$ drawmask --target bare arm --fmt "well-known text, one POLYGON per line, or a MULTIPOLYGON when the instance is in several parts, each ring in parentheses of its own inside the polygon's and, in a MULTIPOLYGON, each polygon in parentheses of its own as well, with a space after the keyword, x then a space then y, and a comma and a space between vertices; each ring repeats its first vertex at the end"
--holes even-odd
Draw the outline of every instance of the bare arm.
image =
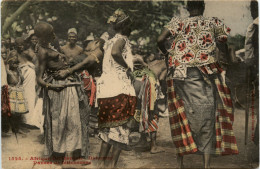
POLYGON ((84 51, 83 50, 83 48, 79 47, 79 52, 81 55, 84 51))
POLYGON ((97 62, 97 58, 99 58, 103 56, 103 53, 99 50, 97 50, 97 51, 89 53, 88 54, 88 55, 82 62, 75 65, 71 68, 70 67, 70 72, 72 73, 82 68, 83 66, 86 67, 92 66, 93 64, 97 62))
POLYGON ((29 50, 25 50, 22 55, 24 56, 22 57, 26 57, 29 61, 32 61, 38 58, 36 58, 36 53, 35 55, 34 51, 31 50, 33 49, 27 49, 29 50))
POLYGON ((226 69, 226 68, 228 64, 229 58, 228 59, 229 55, 228 45, 225 43, 218 43, 218 41, 216 45, 218 49, 218 62, 221 64, 222 68, 226 69))
POLYGON ((114 45, 113 45, 111 53, 112 56, 115 61, 122 66, 127 69, 126 73, 128 77, 131 81, 133 83, 135 79, 133 75, 133 73, 131 69, 129 68, 122 55, 122 52, 126 43, 124 39, 118 39, 114 45))
POLYGON ((162 53, 165 55, 165 64, 168 65, 168 52, 165 47, 164 44, 164 43, 166 40, 171 34, 169 30, 165 28, 159 37, 158 36, 157 44, 162 53))
POLYGON ((157 40, 157 44, 159 48, 163 53, 164 54, 168 53, 167 52, 166 47, 165 49, 164 43, 166 40, 171 34, 169 30, 165 28, 162 32, 160 36, 159 36, 157 40))
POLYGON ((37 81, 40 86, 45 87, 49 85, 42 79, 46 66, 46 51, 42 49, 40 49, 38 53, 39 63, 37 73, 37 81))
POLYGON ((66 70, 60 70, 56 76, 55 77, 59 79, 63 79, 67 77, 70 74, 77 71, 78 70, 79 70, 83 67, 89 67, 93 65, 94 63, 99 62, 99 59, 97 58, 101 58, 103 55, 103 53, 99 50, 97 50, 93 52, 85 52, 86 55, 88 55, 83 61, 66 70))
POLYGON ((18 84, 19 80, 18 76, 17 75, 19 74, 15 75, 10 69, 9 71, 9 66, 6 67, 7 76, 7 80, 8 84, 18 84))
POLYGON ((65 54, 65 53, 64 49, 66 45, 65 46, 61 46, 60 49, 60 53, 65 54))
POLYGON ((138 54, 134 55, 134 57, 133 62, 136 63, 141 63, 143 66, 148 67, 147 63, 145 63, 141 55, 136 55, 138 54))
POLYGON ((46 68, 47 58, 47 54, 45 50, 44 49, 40 49, 38 53, 39 63, 37 75, 37 81, 40 86, 48 88, 52 90, 59 91, 61 90, 66 86, 62 85, 58 85, 50 84, 44 81, 42 78, 46 68))
POLYGON ((122 52, 126 42, 125 41, 124 39, 118 39, 114 45, 113 45, 111 54, 114 60, 119 64, 125 68, 128 68, 128 66, 122 56, 122 52))

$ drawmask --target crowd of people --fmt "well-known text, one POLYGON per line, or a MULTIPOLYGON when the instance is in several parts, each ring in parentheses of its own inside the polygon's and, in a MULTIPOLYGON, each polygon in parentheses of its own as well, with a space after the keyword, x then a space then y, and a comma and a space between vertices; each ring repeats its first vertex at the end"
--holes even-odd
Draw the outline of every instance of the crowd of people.
POLYGON ((164 59, 159 59, 158 54, 150 54, 145 57, 135 52, 128 38, 131 32, 132 18, 121 9, 116 10, 107 22, 114 28, 114 34, 105 33, 99 38, 90 38, 78 45, 77 29, 69 28, 67 43, 61 46, 55 35, 53 26, 45 22, 38 22, 27 36, 15 38, 15 44, 11 45, 10 38, 2 39, 1 53, 2 87, 2 116, 3 126, 2 137, 8 137, 12 131, 25 137, 31 129, 40 128, 43 135, 44 155, 51 156, 55 153, 61 153, 73 158, 75 150, 80 150, 80 156, 87 159, 90 155, 90 146, 89 137, 97 133, 101 141, 99 167, 115 167, 119 158, 121 150, 131 150, 129 137, 132 131, 141 133, 139 146, 144 146, 150 137, 150 153, 157 153, 165 151, 156 145, 156 135, 158 130, 159 116, 168 109, 172 137, 175 145, 179 167, 183 168, 183 154, 199 153, 203 154, 205 168, 210 168, 210 154, 226 155, 237 154, 238 152, 236 140, 232 126, 234 119, 232 102, 229 89, 225 81, 225 70, 217 59, 216 52, 225 49, 227 38, 231 30, 219 18, 209 18, 203 17, 204 7, 204 1, 188 1, 187 6, 190 16, 184 19, 175 16, 165 27, 158 39, 158 46, 164 59), (28 111, 24 113, 15 112, 10 105, 10 90, 17 90, 18 86, 23 86, 23 95, 28 111), (107 160, 110 149, 112 149, 112 159, 107 160), (170 44, 168 49, 165 43, 170 44))

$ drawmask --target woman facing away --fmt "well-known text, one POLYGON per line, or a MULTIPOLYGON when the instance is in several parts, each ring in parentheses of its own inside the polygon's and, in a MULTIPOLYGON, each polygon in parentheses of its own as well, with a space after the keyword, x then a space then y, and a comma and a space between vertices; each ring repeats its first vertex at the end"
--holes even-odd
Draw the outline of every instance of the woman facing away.
POLYGON ((112 168, 116 166, 121 150, 126 148, 129 142, 129 137, 130 131, 127 123, 134 115, 136 103, 136 97, 134 88, 132 83, 133 77, 132 70, 133 72, 133 57, 129 41, 127 37, 129 36, 131 31, 130 27, 131 21, 129 17, 120 8, 114 12, 114 14, 109 18, 108 23, 112 24, 116 34, 113 38, 107 41, 104 46, 104 55, 102 71, 103 71, 101 76, 97 82, 97 95, 99 110, 98 114, 99 136, 102 140, 101 148, 99 156, 100 158, 100 168, 104 167, 105 161, 112 146, 112 158, 109 165, 112 168))
POLYGON ((167 79, 168 93, 168 100, 169 118, 171 129, 172 138, 176 148, 178 164, 181 169, 183 166, 183 155, 194 153, 203 153, 204 168, 210 168, 210 155, 213 154, 223 155, 238 154, 238 150, 232 126, 234 119, 232 101, 230 97, 230 91, 225 82, 225 72, 216 59, 216 51, 217 47, 221 50, 227 39, 230 29, 220 20, 216 18, 209 18, 203 17, 204 7, 204 1, 188 1, 187 6, 190 16, 184 19, 173 17, 171 21, 166 25, 164 30, 158 39, 158 45, 160 49, 165 55, 168 62, 168 75, 167 79), (164 45, 166 38, 171 45, 169 50, 167 51, 164 45))

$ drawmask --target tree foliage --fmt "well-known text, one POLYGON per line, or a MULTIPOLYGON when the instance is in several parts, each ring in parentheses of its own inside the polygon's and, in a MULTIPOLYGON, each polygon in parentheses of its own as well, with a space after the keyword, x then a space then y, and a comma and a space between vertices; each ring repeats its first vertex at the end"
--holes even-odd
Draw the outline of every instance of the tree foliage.
MULTIPOLYGON (((153 1, 82 1, 32 1, 30 5, 17 16, 13 22, 7 29, 8 34, 14 37, 19 36, 33 28, 34 24, 39 21, 46 21, 52 24, 55 28, 55 32, 59 38, 66 39, 68 28, 75 27, 78 31, 79 39, 84 40, 92 31, 96 37, 109 30, 109 26, 106 22, 108 18, 116 9, 120 8, 127 12, 133 21, 133 33, 130 38, 137 45, 143 45, 146 50, 154 50, 156 47, 156 39, 166 23, 170 21, 171 17, 178 13, 178 7, 184 3, 180 1, 165 1, 163 2, 153 1)), ((5 23, 17 9, 27 2, 21 1, 4 1, 2 4, 2 23, 5 23)))

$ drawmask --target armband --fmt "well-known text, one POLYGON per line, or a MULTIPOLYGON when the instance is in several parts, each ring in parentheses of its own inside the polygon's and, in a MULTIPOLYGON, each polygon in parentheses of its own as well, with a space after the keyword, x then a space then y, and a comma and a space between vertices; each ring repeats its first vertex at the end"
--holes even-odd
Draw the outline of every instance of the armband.
POLYGON ((45 87, 46 87, 47 90, 50 85, 48 82, 45 87))
POLYGON ((71 74, 71 70, 69 68, 67 69, 65 70, 70 74, 71 74))

